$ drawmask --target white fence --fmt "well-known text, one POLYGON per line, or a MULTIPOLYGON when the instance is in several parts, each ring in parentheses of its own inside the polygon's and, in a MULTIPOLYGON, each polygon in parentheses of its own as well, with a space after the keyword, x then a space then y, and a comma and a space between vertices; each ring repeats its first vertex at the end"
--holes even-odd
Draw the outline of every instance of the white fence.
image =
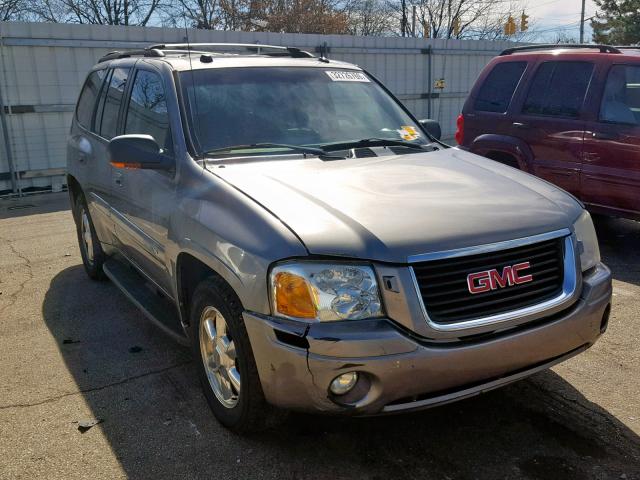
MULTIPOLYGON (((64 182, 66 139, 78 93, 87 71, 108 51, 143 47, 153 43, 184 42, 186 32, 182 29, 7 22, 0 22, 0 152, 0 193, 37 188, 60 188, 64 182)), ((513 44, 505 42, 444 40, 333 35, 316 35, 188 30, 190 42, 218 42, 261 43, 299 47, 314 51, 326 44, 330 57, 358 64, 378 77, 420 118, 435 118, 442 124, 444 137, 453 136, 456 118, 468 92, 481 69, 496 53, 513 44)))

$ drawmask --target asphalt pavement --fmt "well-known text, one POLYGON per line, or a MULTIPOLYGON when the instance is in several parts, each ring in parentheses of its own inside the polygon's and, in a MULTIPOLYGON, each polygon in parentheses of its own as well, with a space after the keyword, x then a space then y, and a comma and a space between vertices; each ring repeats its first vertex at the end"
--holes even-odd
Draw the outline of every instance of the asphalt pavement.
POLYGON ((66 193, 0 200, 0 479, 150 478, 269 479, 530 479, 640 479, 640 222, 599 217, 595 220, 604 259, 614 272, 614 298, 609 330, 592 349, 556 367, 531 378, 472 399, 423 412, 383 418, 347 419, 295 414, 265 432, 243 438, 222 428, 211 414, 199 387, 190 351, 174 343, 145 320, 142 314, 109 282, 91 282, 83 271, 66 193))

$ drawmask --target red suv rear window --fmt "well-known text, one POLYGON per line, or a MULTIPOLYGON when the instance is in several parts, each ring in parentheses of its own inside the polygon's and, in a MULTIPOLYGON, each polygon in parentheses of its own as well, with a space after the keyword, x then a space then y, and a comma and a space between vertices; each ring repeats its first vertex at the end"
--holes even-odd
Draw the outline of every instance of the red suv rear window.
POLYGON ((474 104, 474 109, 478 111, 494 112, 503 113, 507 111, 515 90, 527 66, 527 62, 519 61, 517 62, 514 61, 498 63, 489 74, 481 87, 474 104))

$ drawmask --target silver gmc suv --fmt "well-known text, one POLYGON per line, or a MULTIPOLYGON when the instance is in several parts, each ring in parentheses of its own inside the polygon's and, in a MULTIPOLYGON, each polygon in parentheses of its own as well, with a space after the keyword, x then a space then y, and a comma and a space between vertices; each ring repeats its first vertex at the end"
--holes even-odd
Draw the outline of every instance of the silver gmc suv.
POLYGON ((578 201, 567 193, 531 175, 441 143, 437 122, 416 119, 378 80, 359 67, 292 48, 235 44, 175 44, 107 55, 91 70, 80 94, 68 143, 68 184, 83 262, 91 279, 109 278, 163 331, 192 348, 206 398, 219 422, 241 432, 259 427, 276 407, 333 414, 374 415, 421 409, 476 395, 544 370, 589 348, 607 328, 612 291, 610 270, 602 264, 591 218, 578 201))

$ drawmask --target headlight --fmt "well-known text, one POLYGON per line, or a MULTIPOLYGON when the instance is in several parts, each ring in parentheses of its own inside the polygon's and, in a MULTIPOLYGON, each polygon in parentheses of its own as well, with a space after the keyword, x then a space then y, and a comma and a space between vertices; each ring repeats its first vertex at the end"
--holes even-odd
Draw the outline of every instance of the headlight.
POLYGON ((573 225, 576 236, 578 245, 578 250, 580 254, 581 267, 583 272, 593 267, 600 262, 600 255, 597 237, 592 220, 588 212, 585 210, 573 225))
POLYGON ((383 315, 377 282, 372 268, 364 265, 316 263, 311 261, 278 265, 272 269, 269 279, 273 312, 278 316, 315 321, 332 321, 378 317, 383 315))

